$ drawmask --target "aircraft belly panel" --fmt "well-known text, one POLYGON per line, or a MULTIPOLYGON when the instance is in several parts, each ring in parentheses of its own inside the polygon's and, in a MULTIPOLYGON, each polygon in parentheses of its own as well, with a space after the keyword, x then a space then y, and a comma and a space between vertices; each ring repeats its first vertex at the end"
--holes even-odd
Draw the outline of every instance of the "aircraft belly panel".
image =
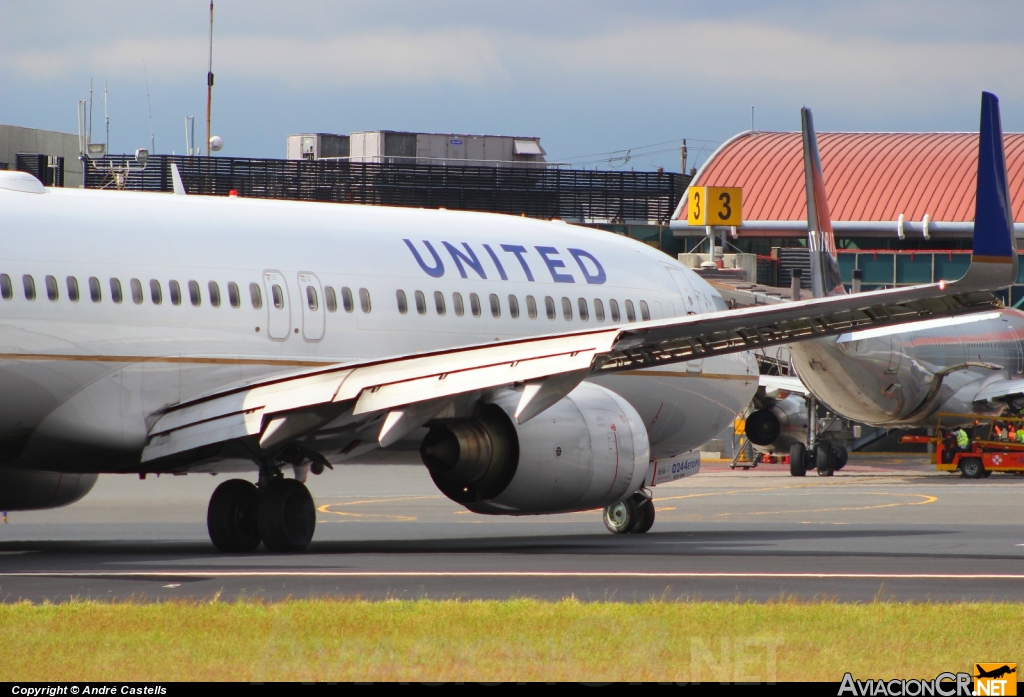
POLYGON ((758 386, 757 366, 750 354, 742 353, 705 359, 703 372, 696 375, 688 371, 687 364, 678 364, 608 376, 592 377, 588 379, 614 391, 629 402, 643 419, 648 432, 652 458, 660 459, 698 448, 729 426, 734 418, 746 408, 758 386))

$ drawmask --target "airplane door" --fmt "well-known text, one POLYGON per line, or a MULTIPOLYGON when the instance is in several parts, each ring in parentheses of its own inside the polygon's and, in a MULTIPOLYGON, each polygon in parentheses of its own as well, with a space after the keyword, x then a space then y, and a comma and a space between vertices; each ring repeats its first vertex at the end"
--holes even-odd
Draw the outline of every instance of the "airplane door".
POLYGON ((314 274, 302 272, 298 274, 300 300, 302 304, 303 329, 303 335, 306 340, 319 341, 324 336, 325 328, 325 313, 322 288, 318 279, 314 274))
MULTIPOLYGON (((695 303, 693 297, 695 293, 688 280, 682 272, 677 269, 665 267, 679 292, 682 306, 685 310, 687 315, 694 314, 701 310, 695 303)), ((703 364, 703 358, 693 360, 687 361, 686 366, 686 372, 690 375, 702 374, 703 364)))
POLYGON ((666 267, 667 270, 680 296, 681 303, 687 314, 694 314, 699 311, 694 301, 694 292, 688 280, 682 272, 677 269, 666 267))
POLYGON ((264 283, 267 300, 266 304, 268 311, 268 336, 272 339, 283 340, 288 338, 291 330, 291 318, 287 284, 283 275, 275 271, 264 271, 264 283))

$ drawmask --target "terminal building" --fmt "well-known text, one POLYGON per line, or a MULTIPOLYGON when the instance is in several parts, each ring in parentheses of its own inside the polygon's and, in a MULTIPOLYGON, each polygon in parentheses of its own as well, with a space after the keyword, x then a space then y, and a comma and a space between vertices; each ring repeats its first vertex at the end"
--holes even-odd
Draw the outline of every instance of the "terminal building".
POLYGON ((7 125, 0 125, 0 169, 15 169, 30 172, 42 181, 44 185, 55 186, 81 187, 83 183, 83 170, 79 155, 79 139, 76 134, 66 133, 7 125))
POLYGON ((546 154, 537 137, 423 133, 388 131, 363 131, 345 135, 323 133, 287 135, 286 159, 293 160, 345 159, 351 162, 504 167, 545 167, 553 166, 544 159, 546 154))
MULTIPOLYGON (((969 264, 975 202, 978 135, 974 133, 818 133, 818 141, 844 281, 850 285, 853 269, 860 269, 865 289, 960 278, 969 264)), ((689 185, 743 187, 743 224, 732 231, 714 230, 716 238, 725 238, 725 251, 759 255, 758 278, 746 278, 771 285, 789 286, 791 268, 806 266, 806 212, 801 133, 768 133, 746 131, 725 142, 704 164, 689 185)), ((1006 133, 1003 138, 1018 237, 1024 234, 1024 133, 1006 133)), ((687 226, 687 197, 682 198, 671 225, 676 236, 688 250, 707 251, 706 228, 687 226)), ((1024 265, 1010 299, 1014 304, 1024 298, 1024 265)), ((810 284, 806 272, 802 283, 810 284)))

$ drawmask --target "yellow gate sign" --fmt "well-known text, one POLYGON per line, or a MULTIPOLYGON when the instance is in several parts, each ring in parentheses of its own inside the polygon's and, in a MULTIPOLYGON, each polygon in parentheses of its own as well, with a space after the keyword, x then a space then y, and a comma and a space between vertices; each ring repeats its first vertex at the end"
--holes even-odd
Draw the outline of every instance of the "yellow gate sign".
POLYGON ((742 187, 690 187, 688 197, 688 224, 692 226, 724 226, 729 227, 742 225, 742 187))

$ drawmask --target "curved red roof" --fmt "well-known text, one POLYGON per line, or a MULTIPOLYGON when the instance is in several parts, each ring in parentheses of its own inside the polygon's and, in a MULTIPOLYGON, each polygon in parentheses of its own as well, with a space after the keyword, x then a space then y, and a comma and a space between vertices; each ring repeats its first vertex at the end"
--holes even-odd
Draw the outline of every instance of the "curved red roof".
MULTIPOLYGON (((847 221, 895 221, 902 213, 907 221, 921 221, 926 213, 936 222, 973 222, 978 144, 977 133, 818 133, 818 141, 832 218, 847 221)), ((705 165, 690 186, 730 186, 743 188, 743 220, 806 220, 806 212, 801 133, 743 133, 725 144, 705 165)), ((1024 133, 1003 134, 1015 221, 1024 222, 1024 133)), ((685 199, 679 219, 687 219, 685 199)))

